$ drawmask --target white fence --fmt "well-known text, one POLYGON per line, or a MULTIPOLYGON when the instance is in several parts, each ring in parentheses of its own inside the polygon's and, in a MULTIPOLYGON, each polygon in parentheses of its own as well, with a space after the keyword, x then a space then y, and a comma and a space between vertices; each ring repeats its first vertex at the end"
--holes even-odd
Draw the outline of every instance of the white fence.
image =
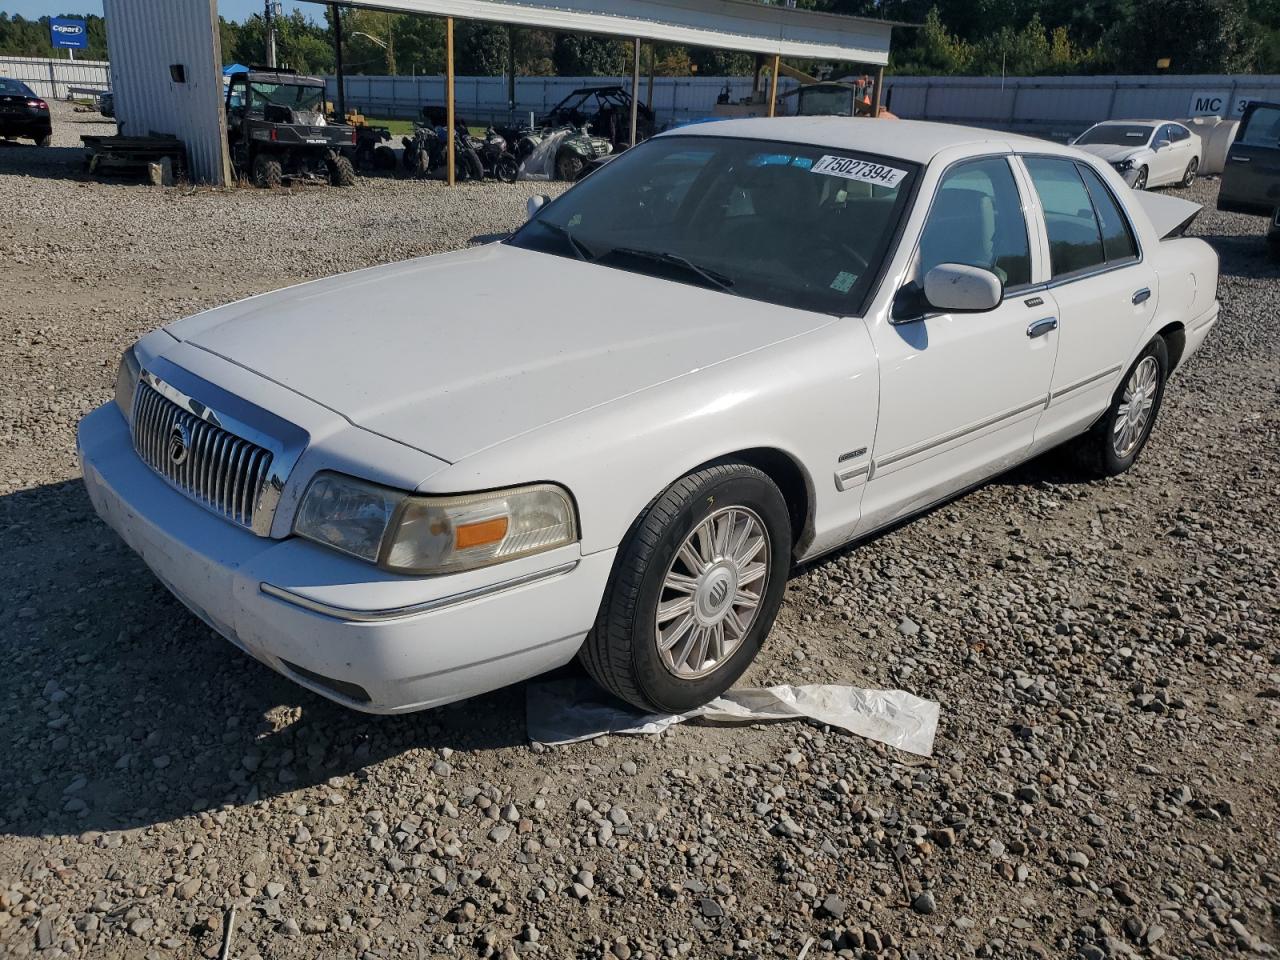
POLYGON ((64 99, 74 92, 91 91, 104 91, 110 89, 110 64, 106 61, 97 61, 0 56, 0 75, 25 82, 38 95, 47 99, 64 99))
MULTIPOLYGON (((423 105, 444 105, 444 78, 440 76, 348 76, 344 80, 347 107, 376 118, 416 118, 423 105)), ((660 125, 712 115, 715 103, 727 84, 733 102, 751 94, 751 77, 657 77, 654 81, 652 103, 660 125)), ((543 114, 577 88, 619 84, 630 90, 630 77, 517 77, 515 115, 543 114)), ((508 83, 505 77, 456 77, 455 98, 457 114, 473 124, 509 118, 508 83)), ((337 90, 335 77, 328 78, 328 97, 334 100, 337 90)), ((641 77, 641 100, 649 102, 647 78, 641 77)), ((784 78, 780 83, 781 93, 795 88, 796 82, 784 78)))
POLYGON ((1071 135, 1103 119, 1184 118, 1213 115, 1238 118, 1246 101, 1258 99, 1280 100, 1280 75, 1169 75, 1151 76, 1007 77, 886 77, 887 108, 900 117, 967 124, 1047 134, 1071 135))

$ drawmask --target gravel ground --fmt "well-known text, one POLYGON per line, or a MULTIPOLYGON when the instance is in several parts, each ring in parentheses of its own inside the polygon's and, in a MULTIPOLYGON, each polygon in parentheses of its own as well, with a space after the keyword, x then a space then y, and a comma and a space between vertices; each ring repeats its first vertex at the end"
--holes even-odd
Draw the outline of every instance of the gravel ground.
POLYGON ((144 331, 198 309, 310 277, 464 245, 517 224, 532 188, 365 181, 356 190, 234 191, 107 185, 80 180, 75 149, 0 148, 0 369, 0 644, 0 956, 217 957, 226 908, 237 907, 233 958, 515 956, 602 958, 839 955, 847 957, 1214 957, 1273 953, 1280 944, 1280 653, 1277 647, 1278 451, 1277 271, 1264 257, 1261 220, 1214 213, 1212 180, 1187 192, 1207 207, 1195 226, 1222 253, 1224 317, 1201 353, 1174 379, 1147 455, 1129 476, 1082 484, 1049 457, 909 524, 797 573, 772 639, 746 682, 833 682, 902 687, 943 704, 936 755, 927 761, 817 726, 678 727, 656 738, 610 738, 554 750, 528 746, 518 688, 417 716, 372 719, 324 702, 244 657, 190 616, 94 516, 78 478, 73 436, 78 417, 110 397, 118 351, 144 331))

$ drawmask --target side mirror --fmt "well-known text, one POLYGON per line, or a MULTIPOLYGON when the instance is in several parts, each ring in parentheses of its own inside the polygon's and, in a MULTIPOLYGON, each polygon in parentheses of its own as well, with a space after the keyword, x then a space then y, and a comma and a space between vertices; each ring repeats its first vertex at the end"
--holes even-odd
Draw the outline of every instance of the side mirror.
POLYGON ((533 219, 541 208, 550 201, 546 195, 536 195, 529 198, 526 205, 528 219, 533 219))
POLYGON ((979 267, 955 263, 943 263, 929 270, 924 277, 923 291, 925 299, 931 308, 944 312, 984 312, 994 309, 1002 302, 1004 294, 1003 281, 992 271, 979 267))
POLYGON ((1157 152, 1168 148, 1172 143, 1166 139, 1160 139, 1155 141, 1154 148, 1157 152))

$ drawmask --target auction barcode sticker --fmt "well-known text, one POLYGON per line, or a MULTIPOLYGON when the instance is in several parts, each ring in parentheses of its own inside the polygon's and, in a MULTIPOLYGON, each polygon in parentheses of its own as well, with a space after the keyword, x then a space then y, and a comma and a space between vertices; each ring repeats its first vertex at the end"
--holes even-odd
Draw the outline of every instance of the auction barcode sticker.
POLYGON ((839 176, 847 179, 895 188, 906 175, 908 171, 868 161, 829 155, 823 155, 811 168, 810 173, 839 176))

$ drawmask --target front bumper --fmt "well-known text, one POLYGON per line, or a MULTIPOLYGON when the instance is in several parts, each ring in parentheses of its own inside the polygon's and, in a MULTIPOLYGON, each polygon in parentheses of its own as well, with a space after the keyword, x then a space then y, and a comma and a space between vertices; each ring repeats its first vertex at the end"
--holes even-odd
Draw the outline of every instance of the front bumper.
POLYGON ((259 537, 214 515, 164 482, 133 452, 128 426, 113 403, 90 413, 79 425, 77 443, 86 486, 97 513, 147 564, 172 593, 214 630, 268 666, 317 693, 355 709, 379 714, 423 709, 486 692, 565 664, 575 655, 595 618, 613 560, 613 550, 583 556, 576 545, 482 570, 435 578, 401 577, 295 537, 280 541, 259 537))

